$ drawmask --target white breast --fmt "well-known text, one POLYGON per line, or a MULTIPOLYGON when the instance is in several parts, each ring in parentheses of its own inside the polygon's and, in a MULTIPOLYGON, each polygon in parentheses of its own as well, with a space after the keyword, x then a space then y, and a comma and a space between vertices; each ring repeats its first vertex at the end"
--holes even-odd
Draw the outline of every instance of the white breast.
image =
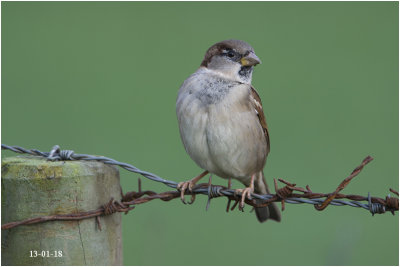
POLYGON ((176 109, 182 141, 188 154, 200 167, 224 178, 235 178, 241 180, 247 180, 253 174, 264 167, 267 151, 266 141, 255 111, 249 102, 250 86, 228 81, 212 75, 205 70, 200 70, 188 78, 181 87, 178 95, 176 109))

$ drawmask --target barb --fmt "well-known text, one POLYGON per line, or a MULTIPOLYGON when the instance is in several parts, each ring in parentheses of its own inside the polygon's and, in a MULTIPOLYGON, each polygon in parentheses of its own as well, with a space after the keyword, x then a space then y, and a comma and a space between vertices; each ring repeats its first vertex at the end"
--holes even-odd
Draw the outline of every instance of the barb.
MULTIPOLYGON (((368 197, 356 195, 346 195, 338 193, 345 188, 355 176, 359 174, 365 165, 369 163, 373 158, 368 156, 359 166, 354 169, 350 176, 343 180, 342 182, 334 192, 328 194, 312 192, 308 184, 305 189, 282 179, 277 179, 286 186, 279 188, 274 178, 276 194, 267 194, 265 195, 251 194, 251 199, 246 198, 244 202, 254 207, 262 207, 267 205, 272 202, 281 202, 283 211, 285 203, 296 204, 311 204, 317 207, 321 211, 329 205, 340 206, 344 205, 366 209, 373 214, 389 211, 393 214, 399 207, 399 199, 389 195, 384 199, 376 197, 371 197, 368 192, 368 197), (359 202, 364 200, 366 203, 359 202), (341 200, 348 199, 349 201, 341 200)), ((133 191, 126 194, 121 193, 122 197, 120 201, 112 199, 107 203, 98 209, 85 212, 61 215, 55 215, 38 217, 16 222, 12 222, 2 225, 2 230, 11 228, 22 225, 58 220, 79 220, 95 217, 101 231, 99 216, 106 216, 118 212, 122 212, 127 213, 138 205, 157 199, 164 201, 168 201, 180 197, 180 191, 169 191, 161 193, 157 193, 152 191, 142 191, 141 186, 141 181, 139 178, 138 183, 138 192, 133 191)), ((119 166, 131 172, 137 173, 151 180, 162 183, 172 188, 176 188, 177 182, 167 180, 149 172, 143 171, 130 164, 120 162, 110 158, 99 156, 95 156, 84 154, 76 154, 71 150, 60 150, 59 146, 54 146, 50 153, 36 150, 29 150, 16 146, 9 146, 2 143, 2 148, 10 151, 44 157, 50 160, 76 160, 99 161, 107 164, 119 166)), ((186 191, 184 195, 194 195, 201 194, 208 195, 207 210, 209 206, 211 198, 225 197, 229 199, 226 211, 233 210, 237 207, 240 197, 235 195, 235 190, 231 188, 229 181, 228 187, 217 185, 212 185, 210 179, 210 183, 197 184, 191 192, 186 191), (234 205, 230 208, 231 200, 235 201, 234 205)), ((397 191, 390 189, 390 191, 398 195, 397 191)))
POLYGON ((335 196, 349 184, 351 180, 361 172, 365 165, 366 165, 374 159, 368 155, 362 162, 359 166, 356 167, 348 177, 344 180, 342 182, 333 193, 329 195, 325 201, 320 205, 316 205, 314 206, 316 209, 320 211, 324 210, 335 197, 335 196))

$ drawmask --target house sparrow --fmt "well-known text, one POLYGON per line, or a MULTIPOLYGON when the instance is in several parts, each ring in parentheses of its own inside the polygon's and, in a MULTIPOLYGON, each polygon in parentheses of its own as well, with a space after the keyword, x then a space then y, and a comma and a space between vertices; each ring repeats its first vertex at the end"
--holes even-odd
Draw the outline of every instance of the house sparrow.
MULTIPOLYGON (((261 62, 254 52, 253 48, 246 42, 238 40, 227 40, 215 44, 209 48, 198 70, 185 80, 179 91, 176 104, 176 110, 181 138, 185 148, 190 157, 205 171, 198 176, 186 182, 179 183, 177 188, 181 191, 181 198, 184 202, 184 193, 187 188, 190 192, 196 183, 209 172, 228 179, 233 178, 244 184, 246 188, 237 190, 237 194, 241 194, 241 208, 243 208, 245 197, 250 197, 250 193, 265 194, 270 193, 263 174, 263 170, 270 147, 269 135, 260 97, 251 84, 253 67, 261 62)), ((274 202, 265 207, 255 208, 257 218, 261 222, 271 219, 277 221, 281 220, 280 211, 274 202)))

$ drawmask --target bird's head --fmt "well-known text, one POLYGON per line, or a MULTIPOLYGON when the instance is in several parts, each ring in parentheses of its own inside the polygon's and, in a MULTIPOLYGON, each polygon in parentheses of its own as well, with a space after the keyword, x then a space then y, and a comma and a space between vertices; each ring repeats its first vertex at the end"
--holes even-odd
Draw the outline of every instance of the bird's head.
POLYGON ((240 82, 249 84, 251 83, 253 67, 261 62, 259 58, 256 55, 253 48, 246 42, 239 40, 225 40, 215 44, 208 49, 202 62, 201 66, 213 71, 217 72, 227 78, 240 82))

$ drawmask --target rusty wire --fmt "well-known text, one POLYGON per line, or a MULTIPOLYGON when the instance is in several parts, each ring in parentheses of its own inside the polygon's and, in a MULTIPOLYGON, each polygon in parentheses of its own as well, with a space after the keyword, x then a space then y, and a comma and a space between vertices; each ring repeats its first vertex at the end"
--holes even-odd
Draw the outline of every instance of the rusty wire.
MULTIPOLYGON (((350 175, 341 182, 334 192, 330 193, 316 193, 312 192, 308 184, 305 189, 282 179, 277 179, 282 183, 286 185, 279 189, 276 179, 274 179, 275 189, 276 194, 267 194, 265 195, 251 194, 251 198, 246 198, 245 201, 248 205, 255 207, 262 207, 267 205, 272 202, 281 202, 283 211, 285 207, 285 203, 296 204, 313 204, 316 210, 323 211, 328 205, 341 206, 346 205, 366 209, 373 214, 381 214, 389 211, 394 215, 399 207, 399 199, 388 195, 385 199, 377 197, 371 197, 369 193, 367 197, 356 195, 347 195, 338 193, 347 186, 354 177, 358 175, 367 164, 372 161, 372 157, 368 156, 363 160, 361 164, 354 169, 350 175), (359 202, 364 200, 366 203, 359 202), (347 199, 351 201, 341 200, 347 199)), ((106 216, 118 212, 122 212, 126 213, 135 208, 135 205, 142 204, 157 199, 168 201, 180 197, 180 191, 169 191, 161 193, 157 193, 152 191, 142 191, 140 177, 138 183, 138 192, 133 191, 123 194, 121 200, 116 200, 112 199, 101 207, 94 210, 83 212, 60 215, 55 215, 43 216, 20 221, 7 223, 2 225, 2 230, 9 229, 21 225, 27 225, 49 221, 62 220, 80 220, 90 218, 95 218, 101 231, 101 226, 99 216, 106 216)), ((19 153, 24 153, 44 157, 50 160, 92 160, 119 166, 129 171, 141 174, 141 175, 154 181, 161 182, 170 187, 176 188, 177 182, 166 180, 154 174, 139 169, 127 163, 122 163, 106 157, 101 157, 84 154, 76 154, 70 150, 60 150, 59 146, 54 146, 50 152, 43 152, 36 150, 27 150, 23 148, 15 146, 10 146, 2 144, 2 149, 6 149, 19 153)), ((226 211, 235 209, 240 200, 240 195, 236 195, 230 184, 226 187, 219 185, 211 185, 211 178, 209 182, 196 185, 191 192, 186 191, 184 195, 192 195, 192 201, 197 194, 208 195, 207 209, 212 198, 225 197, 228 199, 226 211), (235 201, 234 205, 230 207, 231 201, 235 201)), ((390 191, 398 196, 398 192, 391 188, 390 191)))

